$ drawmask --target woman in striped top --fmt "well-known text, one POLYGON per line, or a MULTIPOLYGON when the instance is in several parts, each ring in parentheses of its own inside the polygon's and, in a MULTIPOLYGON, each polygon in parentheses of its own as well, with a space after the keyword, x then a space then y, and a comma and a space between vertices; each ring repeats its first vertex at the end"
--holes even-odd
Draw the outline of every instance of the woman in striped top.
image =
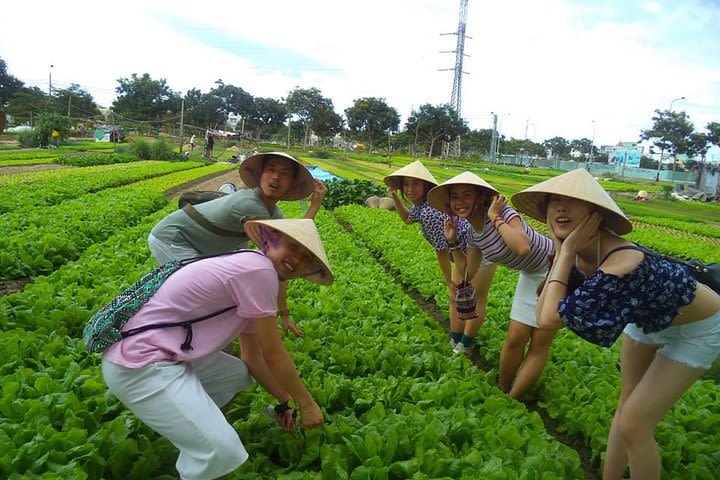
MULTIPOLYGON (((429 203, 437 209, 450 213, 469 221, 473 228, 470 233, 467 256, 460 249, 453 252, 459 277, 465 275, 472 278, 483 260, 488 261, 519 271, 519 278, 511 308, 508 332, 500 357, 499 387, 515 399, 521 398, 527 390, 536 384, 546 364, 550 346, 558 329, 540 329, 535 318, 535 306, 537 302, 537 290, 546 276, 548 261, 553 253, 553 244, 550 239, 535 231, 523 221, 517 212, 506 204, 505 197, 478 176, 470 172, 464 172, 432 190, 429 194, 429 203)), ((451 244, 456 234, 454 222, 446 222, 445 234, 451 244)))

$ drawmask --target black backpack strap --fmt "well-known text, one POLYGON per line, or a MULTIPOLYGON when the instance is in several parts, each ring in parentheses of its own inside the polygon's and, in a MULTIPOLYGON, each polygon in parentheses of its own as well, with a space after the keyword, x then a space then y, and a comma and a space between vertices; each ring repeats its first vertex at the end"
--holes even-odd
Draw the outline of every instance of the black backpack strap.
POLYGON ((210 232, 220 236, 229 237, 245 237, 245 232, 231 231, 217 226, 212 223, 195 209, 192 205, 189 204, 182 207, 182 210, 193 220, 199 225, 210 232))
POLYGON ((186 338, 180 348, 184 351, 193 350, 191 343, 193 338, 192 324, 211 318, 234 309, 237 306, 233 305, 217 311, 191 320, 176 322, 166 322, 142 326, 122 332, 121 333, 123 339, 153 329, 162 329, 176 327, 182 327, 186 329, 186 338))
MULTIPOLYGON (((135 328, 121 332, 122 338, 126 338, 153 329, 160 329, 176 327, 182 327, 187 330, 185 340, 180 348, 185 351, 193 349, 191 344, 193 336, 192 325, 196 323, 213 317, 229 311, 237 306, 233 305, 214 312, 194 319, 176 322, 164 322, 135 328)), ((239 253, 243 253, 250 252, 262 255, 262 252, 250 249, 243 249, 234 251, 201 255, 185 259, 180 261, 179 268, 200 260, 239 253)))
POLYGON ((247 253, 249 252, 257 254, 264 255, 263 253, 257 250, 249 249, 240 249, 232 251, 216 253, 204 254, 180 260, 180 265, 181 267, 200 260, 222 256, 230 255, 240 253, 247 253))
POLYGON ((639 246, 635 245, 625 245, 613 249, 607 253, 600 263, 600 265, 601 265, 614 253, 618 251, 625 250, 635 250, 639 251, 643 253, 647 253, 645 249, 639 246))

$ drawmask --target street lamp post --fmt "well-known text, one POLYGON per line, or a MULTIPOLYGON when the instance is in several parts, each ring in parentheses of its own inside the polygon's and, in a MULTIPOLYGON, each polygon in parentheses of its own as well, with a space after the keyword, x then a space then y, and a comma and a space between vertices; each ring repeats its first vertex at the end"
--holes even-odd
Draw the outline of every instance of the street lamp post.
MULTIPOLYGON (((661 150, 660 157, 658 163, 658 169, 656 175, 656 182, 659 181, 659 177, 662 165, 662 163, 664 152, 664 141, 663 143, 663 147, 662 145, 661 150)), ((686 98, 685 96, 681 96, 672 100, 670 103, 669 112, 672 113, 673 103, 679 100, 685 100, 686 98)))
POLYGON ((52 68, 53 70, 54 66, 52 63, 49 67, 49 74, 48 93, 48 98, 47 105, 49 106, 50 101, 52 94, 52 68))
POLYGON ((588 172, 590 172, 591 166, 593 162, 594 158, 594 142, 596 131, 596 122, 593 118, 592 122, 593 124, 593 132, 591 142, 589 159, 588 166, 588 172))

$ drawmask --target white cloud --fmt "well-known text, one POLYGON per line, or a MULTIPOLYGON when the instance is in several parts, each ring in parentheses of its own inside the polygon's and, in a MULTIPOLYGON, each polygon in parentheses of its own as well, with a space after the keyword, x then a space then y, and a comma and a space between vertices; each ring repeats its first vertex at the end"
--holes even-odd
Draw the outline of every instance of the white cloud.
MULTIPOLYGON (((0 56, 7 61, 11 73, 46 90, 49 65, 54 63, 53 78, 59 87, 72 82, 82 84, 101 104, 111 104, 118 78, 147 72, 154 78, 165 78, 172 89, 184 92, 193 86, 207 92, 218 78, 238 86, 254 95, 281 99, 297 84, 303 88, 318 87, 341 113, 354 99, 366 96, 383 97, 405 117, 422 103, 442 104, 450 100, 453 74, 437 70, 454 66, 454 55, 440 52, 455 49, 456 36, 440 36, 457 28, 459 2, 424 0, 345 2, 335 0, 246 2, 217 2, 199 7, 167 1, 145 2, 127 0, 107 10, 88 0, 73 2, 72 7, 58 8, 47 2, 31 0, 3 5, 4 31, 0 41, 0 56), (227 39, 270 47, 266 54, 280 63, 288 51, 316 63, 298 75, 281 67, 272 71, 255 63, 247 51, 222 44, 213 49, 199 39, 205 27, 227 39), (48 11, 47 15, 34 15, 31 29, 25 19, 30 11, 48 11)), ((697 4, 688 13, 660 1, 643 3, 634 14, 621 2, 592 3, 551 0, 491 2, 469 1, 465 66, 462 113, 472 128, 489 128, 492 110, 501 114, 503 134, 523 138, 526 132, 537 141, 558 135, 569 139, 592 136, 594 127, 598 145, 636 139, 641 129, 649 127, 654 109, 667 109, 672 98, 688 97, 674 106, 686 110, 699 129, 711 120, 720 121, 720 61, 714 50, 703 56, 703 49, 713 46, 712 25, 706 11, 717 17, 717 10, 697 4)))

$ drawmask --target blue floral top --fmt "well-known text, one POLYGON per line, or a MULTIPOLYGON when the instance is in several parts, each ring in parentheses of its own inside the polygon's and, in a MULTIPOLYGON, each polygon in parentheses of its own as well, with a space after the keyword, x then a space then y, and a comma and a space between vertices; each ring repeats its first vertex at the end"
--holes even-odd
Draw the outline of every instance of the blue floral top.
POLYGON ((627 324, 634 323, 646 333, 657 332, 668 327, 680 308, 691 303, 695 296, 696 282, 687 267, 651 254, 645 254, 644 258, 634 270, 622 276, 605 273, 599 269, 586 279, 559 304, 559 314, 564 324, 577 335, 590 342, 606 347, 611 346, 618 338, 627 324))
MULTIPOLYGON (((424 237, 432 246, 437 251, 448 249, 447 241, 444 235, 444 222, 449 216, 445 213, 437 210, 431 206, 427 201, 419 205, 414 205, 409 208, 409 219, 414 222, 420 223, 422 233, 424 237)), ((470 226, 469 222, 464 219, 457 219, 457 236, 459 247, 465 250, 467 245, 468 233, 470 226)))

